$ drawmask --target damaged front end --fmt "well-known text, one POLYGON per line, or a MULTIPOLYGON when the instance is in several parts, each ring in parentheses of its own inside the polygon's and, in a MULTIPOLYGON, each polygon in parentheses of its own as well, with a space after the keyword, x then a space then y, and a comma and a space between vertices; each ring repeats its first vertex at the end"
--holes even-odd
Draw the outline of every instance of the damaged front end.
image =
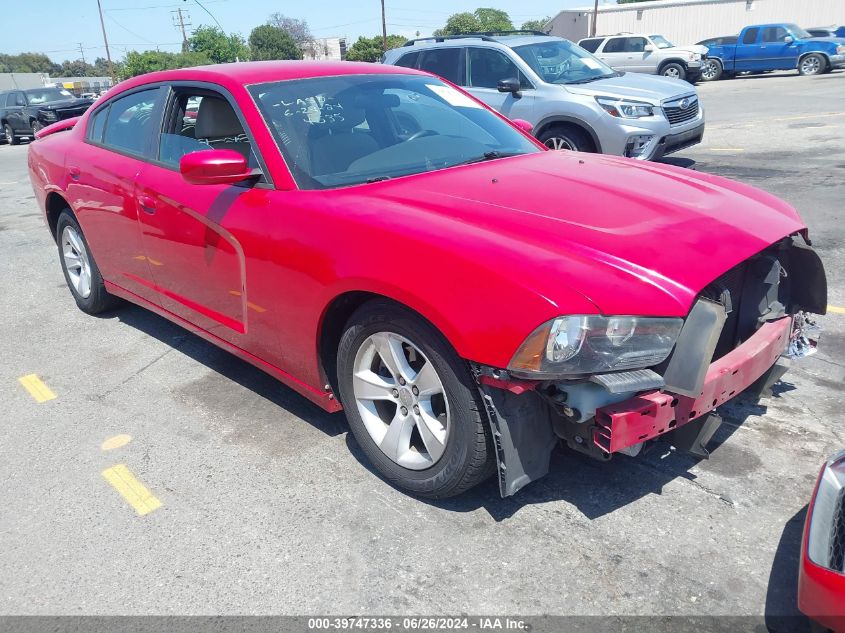
POLYGON ((734 267, 701 291, 685 320, 631 317, 564 317, 544 326, 529 337, 507 370, 475 365, 473 369, 487 409, 497 455, 500 493, 507 497, 548 472, 551 451, 560 438, 572 449, 606 461, 616 452, 636 456, 647 442, 658 438, 700 457, 708 457, 706 446, 722 422, 714 409, 742 392, 762 395, 785 373, 791 360, 814 353, 819 329, 810 315, 826 313, 827 285, 823 266, 816 252, 798 235, 783 240, 734 267), (544 364, 545 358, 554 358, 564 373, 553 376, 554 363, 544 364))

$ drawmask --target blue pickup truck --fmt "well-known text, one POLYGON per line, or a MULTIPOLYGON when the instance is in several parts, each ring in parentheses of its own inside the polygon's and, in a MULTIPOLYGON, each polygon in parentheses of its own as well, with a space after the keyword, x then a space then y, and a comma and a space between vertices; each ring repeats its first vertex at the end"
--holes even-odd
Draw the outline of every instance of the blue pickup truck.
POLYGON ((845 38, 815 37, 795 24, 779 23, 747 26, 741 31, 736 44, 719 44, 708 47, 707 59, 702 66, 701 80, 710 81, 743 72, 758 72, 797 69, 801 75, 817 75, 845 66, 845 38))

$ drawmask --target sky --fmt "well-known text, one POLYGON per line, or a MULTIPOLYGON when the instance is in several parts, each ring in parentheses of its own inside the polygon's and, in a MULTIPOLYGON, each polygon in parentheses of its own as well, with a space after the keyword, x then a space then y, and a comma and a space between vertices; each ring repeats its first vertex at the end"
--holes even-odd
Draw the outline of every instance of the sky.
MULTIPOLYGON (((228 33, 238 32, 247 37, 252 28, 265 22, 270 14, 276 12, 307 21, 315 37, 346 36, 352 43, 359 35, 372 36, 381 32, 380 0, 317 0, 313 2, 282 2, 271 0, 198 0, 170 0, 102 0, 106 28, 113 59, 122 59, 127 51, 155 49, 178 52, 182 37, 174 22, 174 11, 180 8, 187 12, 192 29, 202 25, 215 25, 211 13, 228 33)), ((4 29, 0 45, 0 53, 45 52, 56 62, 80 58, 80 44, 87 62, 105 56, 96 0, 39 0, 16 5, 16 22, 30 27, 4 29)), ((471 11, 481 5, 506 10, 517 28, 526 20, 553 16, 561 9, 591 5, 590 0, 525 0, 515 1, 485 0, 385 0, 388 32, 413 37, 418 30, 424 37, 443 25, 450 14, 462 11, 471 11)))

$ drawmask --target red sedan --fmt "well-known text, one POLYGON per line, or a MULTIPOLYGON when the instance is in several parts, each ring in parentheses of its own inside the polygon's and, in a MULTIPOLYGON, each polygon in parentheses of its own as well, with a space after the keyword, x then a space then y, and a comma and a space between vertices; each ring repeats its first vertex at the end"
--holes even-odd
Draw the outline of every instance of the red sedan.
POLYGON ((841 451, 829 459, 822 468, 809 506, 802 543, 802 552, 799 575, 798 605, 801 611, 819 624, 822 630, 830 629, 839 633, 845 631, 845 451, 841 451))
POLYGON ((782 353, 799 356, 814 350, 806 314, 826 311, 825 272, 794 209, 760 190, 692 171, 604 156, 546 150, 525 131, 451 84, 409 68, 353 63, 266 62, 222 65, 149 74, 122 82, 79 119, 48 127, 30 147, 29 166, 34 190, 56 242, 67 283, 79 308, 92 314, 113 308, 121 298, 151 309, 254 364, 330 412, 344 409, 358 443, 386 479, 416 494, 439 498, 460 493, 496 472, 503 496, 547 473, 551 449, 558 440, 601 460, 620 452, 635 456, 645 443, 659 437, 700 455, 719 423, 714 408, 748 387, 780 376, 782 353))

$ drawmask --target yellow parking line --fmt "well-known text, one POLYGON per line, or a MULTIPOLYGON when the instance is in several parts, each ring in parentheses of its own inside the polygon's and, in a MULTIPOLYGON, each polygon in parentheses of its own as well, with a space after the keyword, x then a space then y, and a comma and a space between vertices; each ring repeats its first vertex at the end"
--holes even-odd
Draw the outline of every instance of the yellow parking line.
POLYGON ((36 374, 29 374, 18 379, 20 383, 39 404, 57 398, 56 394, 43 382, 39 378, 36 374))
POLYGON ((131 441, 132 437, 126 434, 119 434, 104 441, 101 445, 101 450, 107 451, 116 449, 126 445, 131 441))
POLYGON ((841 314, 845 314, 845 308, 836 306, 828 305, 827 307, 827 311, 832 313, 841 314))
POLYGON ((159 508, 162 504, 129 470, 125 464, 119 464, 102 471, 102 475, 115 490, 119 492, 126 502, 133 507, 137 514, 143 516, 159 508))

